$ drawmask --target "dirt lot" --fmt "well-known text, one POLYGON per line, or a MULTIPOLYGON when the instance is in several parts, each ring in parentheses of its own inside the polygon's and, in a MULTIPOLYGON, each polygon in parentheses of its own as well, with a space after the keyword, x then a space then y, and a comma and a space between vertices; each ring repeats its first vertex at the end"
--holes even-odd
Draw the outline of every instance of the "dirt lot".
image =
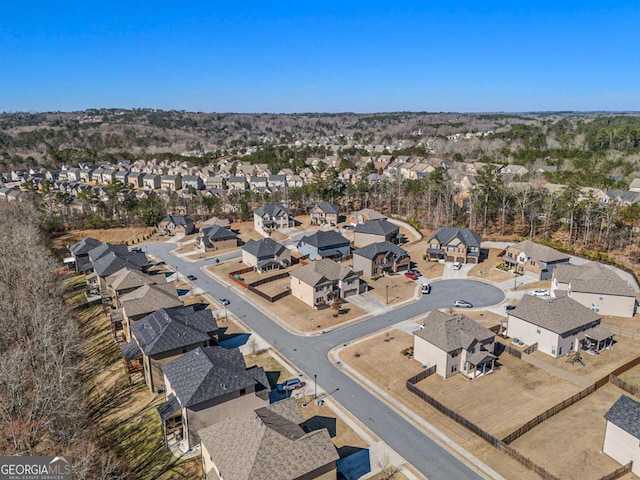
POLYGON ((249 239, 258 240, 264 237, 254 230, 254 221, 249 221, 251 222, 233 223, 230 228, 230 229, 235 232, 242 241, 246 243, 249 239))
POLYGON ((489 255, 484 261, 472 267, 468 274, 468 278, 479 278, 499 283, 506 280, 512 279, 513 275, 510 273, 496 268, 496 266, 503 262, 497 256, 503 249, 489 249, 489 255))
POLYGON ((636 366, 622 373, 619 377, 623 380, 633 385, 640 387, 640 366, 636 366))
POLYGON ((623 335, 630 338, 636 339, 640 339, 640 314, 636 314, 636 316, 632 318, 624 317, 604 316, 603 318, 602 325, 608 328, 618 335, 623 335))
POLYGON ((125 228, 99 229, 75 230, 71 230, 60 235, 54 236, 53 245, 54 252, 61 257, 69 256, 69 252, 66 247, 88 237, 94 238, 100 241, 112 243, 139 243, 144 237, 148 237, 153 233, 154 227, 127 227, 125 228))
MULTIPOLYGON (((603 417, 606 412, 624 392, 615 386, 608 384, 574 405, 536 427, 512 443, 513 447, 560 478, 580 480, 594 480, 622 466, 602 452, 606 422, 603 417)), ((621 478, 638 478, 634 475, 629 474, 621 478)))
POLYGON ((423 256, 426 250, 427 244, 425 239, 415 244, 408 246, 402 246, 410 255, 412 263, 414 263, 416 268, 420 271, 425 278, 433 279, 434 278, 441 278, 444 270, 444 264, 442 263, 423 260, 423 256))
MULTIPOLYGON (((341 360, 361 373, 378 386, 388 391, 395 401, 405 405, 448 437, 505 477, 532 480, 539 480, 538 476, 504 454, 496 450, 464 428, 425 403, 406 389, 405 380, 422 370, 417 363, 404 357, 400 352, 413 344, 413 336, 396 330, 390 330, 391 339, 387 342, 384 334, 350 346, 341 352, 341 360), (386 362, 380 362, 379 358, 384 358, 386 362), (357 358, 356 353, 360 354, 357 358)), ((484 405, 491 405, 496 391, 484 405)), ((447 382, 440 380, 440 386, 447 382)), ((472 386, 476 381, 469 382, 472 386)))
POLYGON ((414 281, 401 274, 399 275, 385 276, 374 280, 366 278, 369 287, 369 291, 379 297, 383 302, 387 302, 391 305, 395 303, 399 303, 412 298, 416 290, 419 286, 420 280, 414 281))
POLYGON ((612 349, 603 351, 597 355, 591 355, 584 352, 581 355, 586 366, 584 367, 577 362, 572 365, 568 360, 568 357, 564 356, 556 359, 539 351, 533 352, 533 356, 556 367, 570 372, 579 376, 583 376, 595 381, 603 377, 616 368, 635 358, 639 355, 640 340, 633 340, 626 337, 619 336, 615 336, 616 343, 612 349))
MULTIPOLYGON (((524 291, 528 292, 532 290, 539 289, 550 289, 551 284, 551 280, 544 280, 526 284, 522 284, 519 276, 516 280, 517 284, 515 291, 524 291)), ((513 290, 515 289, 510 289, 513 290)))
POLYGON ((490 311, 472 310, 467 312, 463 312, 465 316, 470 318, 487 328, 490 328, 494 326, 498 325, 507 318, 500 315, 490 311))

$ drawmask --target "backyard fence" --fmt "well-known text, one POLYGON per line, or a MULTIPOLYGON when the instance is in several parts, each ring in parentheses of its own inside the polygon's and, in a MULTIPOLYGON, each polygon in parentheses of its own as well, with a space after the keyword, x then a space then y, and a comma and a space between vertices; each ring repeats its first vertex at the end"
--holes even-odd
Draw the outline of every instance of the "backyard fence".
POLYGON ((432 406, 445 415, 475 434, 498 450, 503 452, 537 474, 544 480, 561 480, 530 459, 521 454, 498 438, 482 429, 475 424, 456 412, 450 409, 424 391, 415 386, 415 384, 436 372, 436 366, 433 366, 428 369, 410 378, 406 382, 406 388, 421 399, 432 406))
POLYGON ((521 359, 522 355, 522 352, 519 350, 509 345, 505 345, 505 349, 508 354, 515 357, 519 359, 521 359))
POLYGON ((231 272, 228 275, 229 279, 246 289, 248 288, 248 286, 244 281, 239 278, 238 278, 241 274, 255 271, 253 267, 247 267, 245 268, 231 272))
POLYGON ((621 374, 634 367, 640 365, 640 356, 636 358, 617 368, 611 372, 611 375, 618 376, 621 374))
POLYGON ((266 293, 256 289, 253 285, 249 285, 248 290, 263 298, 271 303, 273 303, 291 294, 290 288, 277 294, 272 296, 271 296, 266 293))
POLYGON ((254 288, 264 284, 272 282, 284 278, 289 277, 289 273, 288 272, 284 272, 279 274, 263 278, 256 281, 252 282, 249 286, 254 288))
POLYGON ((613 472, 609 474, 603 476, 598 479, 600 480, 615 480, 623 476, 632 471, 633 461, 630 461, 629 463, 617 469, 613 472))
POLYGON ((528 355, 532 353, 537 350, 539 344, 535 343, 527 348, 522 352, 528 355))

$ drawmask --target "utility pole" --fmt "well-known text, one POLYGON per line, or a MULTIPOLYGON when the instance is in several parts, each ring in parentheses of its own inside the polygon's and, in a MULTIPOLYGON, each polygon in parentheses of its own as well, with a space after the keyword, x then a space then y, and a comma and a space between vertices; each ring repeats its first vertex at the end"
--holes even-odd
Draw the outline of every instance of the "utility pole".
POLYGON ((314 374, 314 400, 317 399, 317 374, 314 374))

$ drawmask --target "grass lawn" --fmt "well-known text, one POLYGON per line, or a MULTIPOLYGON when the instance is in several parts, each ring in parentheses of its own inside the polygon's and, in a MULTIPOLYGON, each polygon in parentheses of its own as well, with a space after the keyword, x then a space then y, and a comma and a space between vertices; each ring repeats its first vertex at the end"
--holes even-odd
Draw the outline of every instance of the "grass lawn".
POLYGON ((100 305, 88 306, 85 301, 82 289, 77 289, 69 299, 70 304, 75 307, 74 314, 78 320, 83 339, 82 352, 84 359, 84 368, 82 372, 89 397, 91 417, 101 437, 109 448, 118 453, 118 457, 125 462, 133 474, 133 478, 150 479, 198 478, 201 474, 201 463, 199 458, 182 461, 174 457, 164 446, 162 439, 162 428, 155 408, 164 401, 164 395, 152 394, 144 384, 130 385, 127 379, 121 354, 111 335, 108 319, 100 305))

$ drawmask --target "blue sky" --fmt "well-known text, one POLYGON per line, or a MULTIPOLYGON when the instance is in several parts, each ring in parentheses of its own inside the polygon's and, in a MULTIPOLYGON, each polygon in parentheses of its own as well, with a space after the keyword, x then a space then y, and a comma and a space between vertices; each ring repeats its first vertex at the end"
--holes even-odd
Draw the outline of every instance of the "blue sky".
POLYGON ((236 2, 158 0, 154 2, 50 2, 8 2, 0 15, 0 111, 66 111, 90 108, 154 108, 212 112, 312 112, 447 111, 474 112, 564 110, 640 110, 640 2, 622 0, 615 2, 567 1, 374 1, 304 1, 272 0, 236 2))

